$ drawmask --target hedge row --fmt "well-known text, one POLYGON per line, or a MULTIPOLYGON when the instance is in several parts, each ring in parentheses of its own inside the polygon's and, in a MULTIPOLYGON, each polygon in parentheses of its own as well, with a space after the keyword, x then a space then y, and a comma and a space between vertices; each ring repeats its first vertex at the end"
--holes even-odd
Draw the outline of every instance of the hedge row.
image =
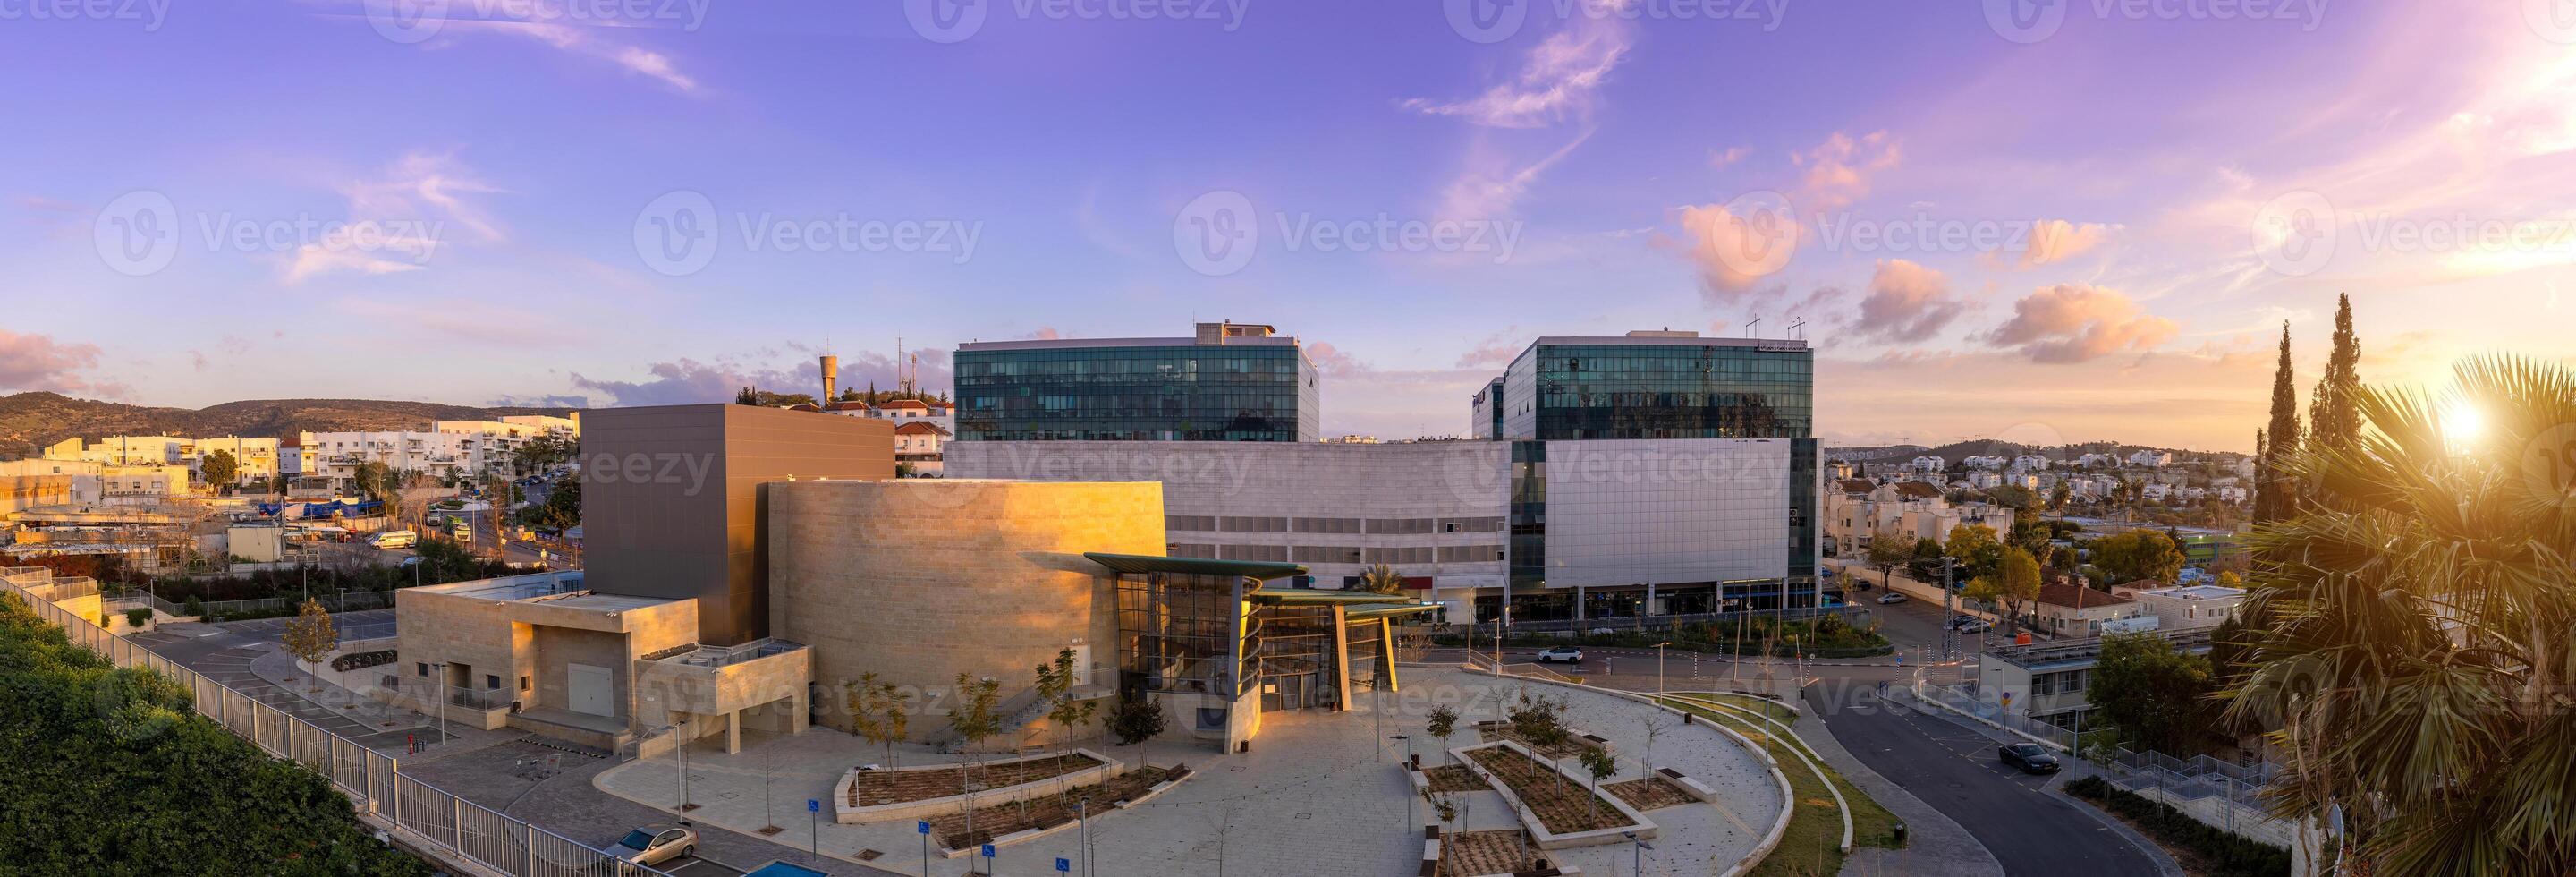
POLYGON ((2208 825, 2171 806, 2114 786, 2097 775, 2068 782, 2064 788, 2070 793, 2093 802, 2139 825, 2162 844, 2190 849, 2200 854, 2210 864, 2212 877, 2280 877, 2291 873, 2292 859, 2289 850, 2233 834, 2208 825))
POLYGON ((15 595, 0 595, 0 873, 63 875, 428 875, 426 864, 374 840, 343 795, 311 767, 275 758, 190 710, 190 692, 157 672, 115 668, 30 612, 15 595))

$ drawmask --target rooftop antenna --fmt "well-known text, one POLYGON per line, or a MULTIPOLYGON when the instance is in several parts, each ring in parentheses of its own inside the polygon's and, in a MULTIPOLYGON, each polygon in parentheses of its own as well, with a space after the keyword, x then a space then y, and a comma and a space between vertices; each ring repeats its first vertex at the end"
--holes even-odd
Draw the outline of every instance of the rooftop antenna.
POLYGON ((1758 331, 1758 327, 1764 318, 1755 316, 1746 326, 1748 332, 1752 333, 1752 337, 1759 339, 1761 336, 1758 331))
POLYGON ((1788 337, 1797 340, 1805 340, 1805 334, 1804 329, 1806 322, 1805 318, 1792 316, 1792 322, 1787 329, 1788 337))

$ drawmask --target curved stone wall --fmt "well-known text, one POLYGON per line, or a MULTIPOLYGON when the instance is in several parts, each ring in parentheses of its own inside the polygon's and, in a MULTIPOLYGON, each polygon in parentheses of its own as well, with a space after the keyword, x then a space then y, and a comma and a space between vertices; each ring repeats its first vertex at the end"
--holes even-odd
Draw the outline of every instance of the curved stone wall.
POLYGON ((1034 669, 1068 647, 1087 651, 1091 682, 1105 686, 1115 682, 1116 599, 1107 572, 1080 555, 1087 551, 1160 555, 1166 546, 1161 485, 1151 482, 1024 482, 963 479, 905 479, 885 481, 815 481, 772 483, 764 487, 770 551, 772 634, 812 646, 819 721, 846 730, 852 726, 839 691, 867 671, 904 688, 917 699, 910 737, 933 740, 945 729, 946 698, 958 673, 999 679, 1004 702, 1033 685, 1034 669))

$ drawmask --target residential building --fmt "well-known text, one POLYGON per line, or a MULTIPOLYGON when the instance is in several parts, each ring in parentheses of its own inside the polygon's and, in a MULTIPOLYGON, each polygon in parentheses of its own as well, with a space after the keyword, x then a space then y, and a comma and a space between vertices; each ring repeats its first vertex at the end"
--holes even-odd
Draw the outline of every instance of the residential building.
POLYGON ((278 474, 278 439, 233 437, 191 438, 164 436, 107 436, 86 444, 79 438, 66 439, 42 450, 42 457, 49 460, 94 462, 104 466, 133 467, 180 466, 200 483, 203 460, 220 450, 232 454, 236 464, 236 474, 231 484, 262 484, 278 474))
POLYGON ((2042 585, 2038 597, 2029 604, 2031 629, 2059 637, 2080 637, 2097 636, 2107 631, 2104 625, 2129 619, 2153 616, 2132 598, 2096 590, 2085 585, 2065 582, 2050 582, 2042 585))
POLYGON ((582 424, 578 418, 525 415, 493 420, 433 421, 426 430, 303 432, 292 443, 297 448, 294 473, 301 477, 343 480, 354 477, 359 466, 373 461, 398 472, 419 473, 439 478, 474 478, 508 470, 519 451, 542 436, 578 441, 582 424))
POLYGON ((2012 509, 1983 502, 1952 505, 1937 486, 1917 481, 1894 482, 1873 486, 1861 481, 1845 481, 1838 490, 1829 492, 1826 513, 1827 535, 1839 557, 1854 558, 1865 556, 1875 538, 1895 538, 1910 546, 1922 539, 1946 541, 1951 531, 1960 525, 1987 526, 2003 534, 2011 529, 2012 509))
POLYGON ((960 344, 954 356, 957 407, 955 433, 958 441, 1144 440, 1313 442, 1319 437, 1318 374, 1302 345, 1265 324, 1199 323, 1194 338, 1053 339, 960 344))
POLYGON ((1931 456, 1919 456, 1912 459, 1909 464, 1909 470, 1920 473, 1942 473, 1945 468, 1945 460, 1939 457, 1931 456))
POLYGON ((2093 469, 2102 468, 2115 468, 2120 465, 2120 460, 2116 455, 2100 453, 2085 453, 2078 458, 2075 465, 2081 468, 2093 469))
POLYGON ((2039 472, 2049 469, 2050 460, 2046 457, 2036 454, 2022 454, 2014 457, 2010 467, 2016 471, 2039 472))
POLYGON ((1961 468, 1969 470, 2000 471, 2009 463, 2008 458, 1998 455, 1972 455, 1961 458, 1961 468))
POLYGON ((2220 501, 2235 504, 2245 504, 2251 496, 2246 488, 2237 486, 2225 486, 2217 488, 2216 496, 2220 501))
POLYGON ((2141 449, 2130 454, 2126 459, 2127 464, 2134 467, 2153 468, 2163 467, 2172 464, 2173 455, 2167 452, 2150 449, 2141 449))
POLYGON ((895 461, 899 468, 918 476, 937 476, 943 473, 943 443, 951 434, 938 423, 926 418, 899 422, 893 428, 895 447, 895 461))
POLYGON ((2142 581, 2114 587, 2112 594, 2132 598, 2145 612, 2159 619, 2158 628, 2166 630, 2213 627, 2237 615, 2246 594, 2245 589, 2208 585, 2164 587, 2153 581, 2142 581))
MULTIPOLYGON (((2085 729, 2091 707, 2087 693, 2102 650, 2103 637, 2090 637, 1997 648, 1986 651, 1978 664, 1977 694, 1981 700, 1998 704, 2003 710, 2069 729, 2085 729)), ((2134 634, 2161 637, 2185 654, 2207 654, 2211 648, 2211 634, 2207 629, 2142 631, 2134 634)))

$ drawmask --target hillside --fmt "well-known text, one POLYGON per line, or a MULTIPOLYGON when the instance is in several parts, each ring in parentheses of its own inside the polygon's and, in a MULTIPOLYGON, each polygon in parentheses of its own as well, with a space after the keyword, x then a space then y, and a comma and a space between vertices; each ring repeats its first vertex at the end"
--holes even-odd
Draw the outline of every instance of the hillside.
POLYGON ((2182 448, 2168 448, 2106 442, 2092 442, 2054 446, 2037 446, 1992 439, 1975 439, 1930 448, 1914 445, 1867 447, 1829 448, 1824 450, 1828 459, 1851 461, 1903 461, 1918 456, 1938 456, 1954 468, 1968 456, 1999 456, 2010 457, 2028 453, 2038 453, 2054 461, 2072 460, 2087 453, 2106 453, 2124 455, 2143 448, 2173 453, 2177 459, 2195 459, 2212 456, 2232 459, 2246 455, 2230 452, 2213 452, 2182 448))
POLYGON ((381 430, 422 427, 437 419, 485 419, 517 414, 564 414, 564 409, 513 407, 474 407, 421 402, 333 399, 247 400, 194 409, 148 407, 72 398, 49 392, 27 392, 0 398, 0 459, 32 456, 38 449, 68 437, 94 439, 108 435, 226 436, 292 438, 298 431, 381 430))

